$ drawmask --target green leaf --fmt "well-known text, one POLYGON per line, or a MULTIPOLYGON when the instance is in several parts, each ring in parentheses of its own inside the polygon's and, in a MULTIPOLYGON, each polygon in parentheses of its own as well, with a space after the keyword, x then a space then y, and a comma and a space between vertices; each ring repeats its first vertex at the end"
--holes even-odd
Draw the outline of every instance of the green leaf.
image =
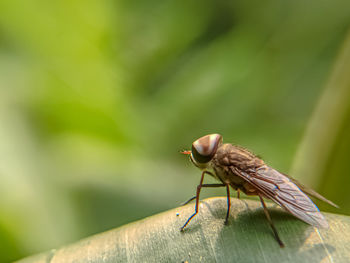
POLYGON ((261 207, 260 202, 253 200, 240 200, 232 198, 232 207, 229 224, 224 226, 224 221, 226 210, 226 198, 212 198, 201 201, 198 215, 189 224, 184 233, 179 230, 189 216, 193 213, 194 204, 174 209, 82 240, 74 244, 18 261, 22 263, 45 262, 183 262, 314 262, 350 262, 350 217, 325 213, 330 225, 330 229, 318 229, 308 225, 285 212, 275 204, 269 202, 268 207, 275 225, 286 247, 281 249, 275 239, 261 207))

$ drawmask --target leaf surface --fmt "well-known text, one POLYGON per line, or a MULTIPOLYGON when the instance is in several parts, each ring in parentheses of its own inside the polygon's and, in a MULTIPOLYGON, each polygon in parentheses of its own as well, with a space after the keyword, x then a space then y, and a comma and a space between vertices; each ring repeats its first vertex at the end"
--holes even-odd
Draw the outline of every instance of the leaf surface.
POLYGON ((184 233, 178 231, 194 210, 194 203, 164 212, 124 226, 90 237, 64 247, 20 260, 19 263, 62 262, 185 262, 326 262, 350 262, 350 217, 325 213, 330 226, 328 229, 317 229, 297 219, 272 203, 268 203, 269 210, 276 227, 286 247, 280 248, 265 217, 259 201, 231 199, 232 207, 229 224, 224 226, 224 221, 226 210, 226 198, 211 198, 201 201, 198 215, 190 222, 184 233))

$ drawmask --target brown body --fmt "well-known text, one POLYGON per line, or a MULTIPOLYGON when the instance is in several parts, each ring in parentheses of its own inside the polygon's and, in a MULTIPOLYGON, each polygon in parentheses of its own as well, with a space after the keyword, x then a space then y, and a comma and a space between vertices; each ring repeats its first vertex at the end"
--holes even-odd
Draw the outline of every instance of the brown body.
POLYGON ((276 238, 281 247, 284 246, 272 222, 265 204, 262 198, 267 198, 273 201, 292 214, 303 221, 311 225, 324 228, 328 227, 328 223, 316 206, 307 195, 308 194, 337 207, 336 205, 311 189, 304 186, 294 179, 266 165, 265 162, 244 148, 230 144, 222 144, 222 135, 216 134, 212 134, 201 137, 192 144, 192 151, 183 152, 186 154, 190 154, 190 158, 194 165, 203 171, 200 183, 197 187, 196 202, 196 209, 194 214, 189 218, 181 229, 182 231, 194 216, 198 213, 199 194, 202 187, 226 187, 228 207, 225 223, 227 223, 230 209, 230 187, 238 191, 241 191, 248 195, 255 195, 259 196, 264 209, 265 214, 274 232, 276 238), (221 184, 203 184, 203 180, 206 173, 211 175, 221 182, 221 184))
POLYGON ((316 206, 306 194, 299 189, 298 182, 294 180, 293 181, 287 176, 268 166, 259 158, 244 148, 230 144, 222 144, 218 146, 216 153, 208 164, 208 169, 214 171, 210 173, 224 184, 230 185, 233 189, 242 191, 248 195, 256 195, 270 199, 295 216, 307 223, 317 227, 328 228, 327 222, 316 206))
POLYGON ((214 171, 214 176, 219 180, 225 184, 229 184, 233 189, 242 191, 248 195, 257 195, 257 189, 239 176, 241 171, 254 171, 259 168, 264 166, 265 164, 263 161, 247 150, 241 147, 235 146, 231 144, 222 144, 218 149, 215 155, 212 160, 212 167, 214 171))

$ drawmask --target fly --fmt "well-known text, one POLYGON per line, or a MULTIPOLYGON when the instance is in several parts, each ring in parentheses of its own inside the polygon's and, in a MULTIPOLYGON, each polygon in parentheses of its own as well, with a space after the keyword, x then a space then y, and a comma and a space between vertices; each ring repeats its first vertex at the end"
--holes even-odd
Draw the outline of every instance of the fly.
POLYGON ((197 187, 196 196, 184 203, 185 204, 196 199, 195 211, 187 220, 181 228, 182 232, 194 216, 198 214, 199 196, 202 187, 225 187, 227 195, 227 211, 225 221, 227 225, 230 211, 230 187, 237 191, 238 199, 240 191, 248 195, 255 195, 259 197, 267 219, 273 231, 275 237, 281 248, 285 246, 280 238, 271 218, 263 198, 272 200, 287 211, 308 224, 321 228, 328 228, 328 223, 317 207, 310 199, 307 194, 328 203, 333 206, 339 207, 332 202, 328 200, 313 190, 304 186, 294 179, 268 166, 259 158, 244 148, 230 144, 223 144, 221 134, 211 134, 202 137, 193 142, 191 151, 184 151, 181 153, 189 155, 192 163, 202 171, 200 182, 197 187), (204 174, 209 174, 221 182, 217 184, 203 184, 204 174))

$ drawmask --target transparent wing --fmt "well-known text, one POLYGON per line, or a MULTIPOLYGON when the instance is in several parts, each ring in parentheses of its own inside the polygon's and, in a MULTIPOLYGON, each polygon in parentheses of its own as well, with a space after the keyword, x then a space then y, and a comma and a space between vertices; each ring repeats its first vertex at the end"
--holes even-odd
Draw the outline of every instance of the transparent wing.
POLYGON ((240 176, 256 188, 266 197, 272 200, 298 218, 303 221, 311 225, 318 227, 327 228, 328 224, 326 220, 319 210, 306 194, 301 191, 298 186, 293 183, 290 179, 272 168, 267 166, 263 166, 249 173, 241 172, 240 176))
POLYGON ((305 186, 295 179, 287 175, 283 174, 285 176, 288 178, 296 185, 305 193, 308 195, 313 197, 324 202, 328 203, 328 204, 337 208, 339 208, 339 206, 324 197, 312 189, 306 186, 305 186))

